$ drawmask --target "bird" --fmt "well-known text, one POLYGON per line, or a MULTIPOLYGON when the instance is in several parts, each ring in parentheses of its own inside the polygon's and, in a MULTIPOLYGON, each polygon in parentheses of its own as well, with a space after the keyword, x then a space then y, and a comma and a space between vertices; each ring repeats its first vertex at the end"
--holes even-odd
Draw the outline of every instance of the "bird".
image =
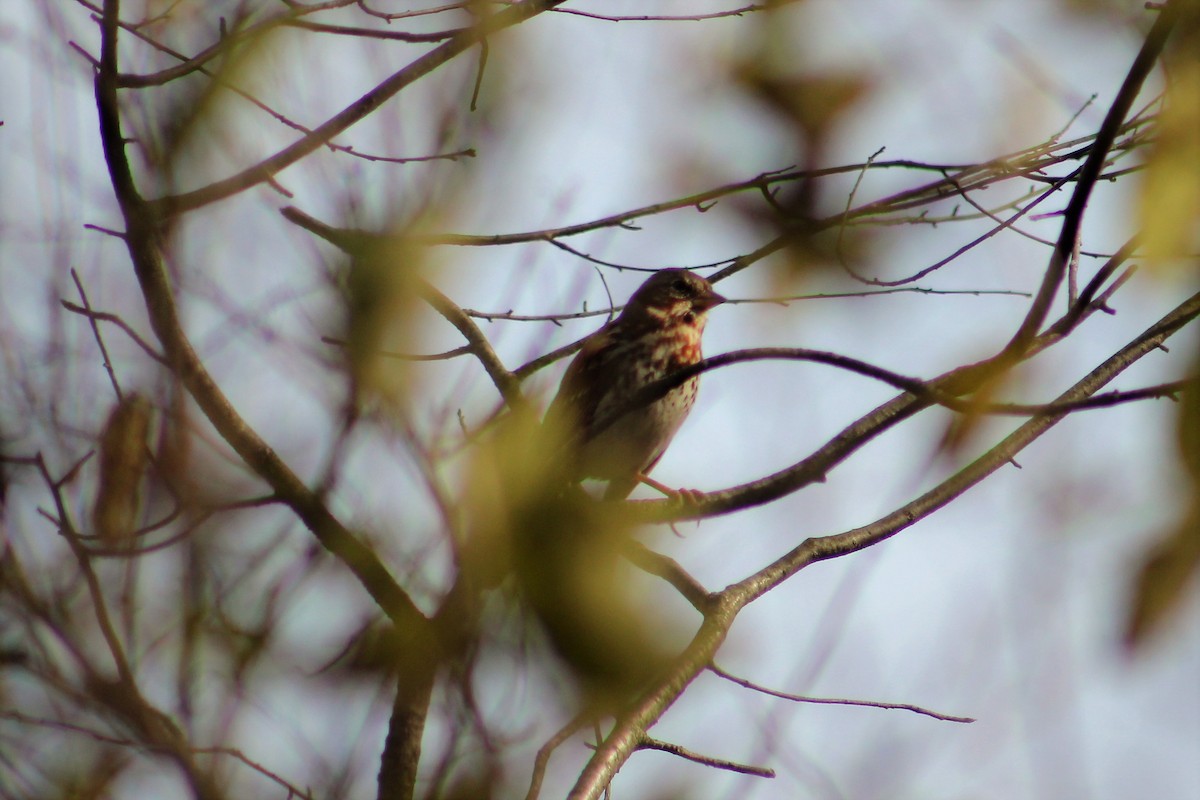
POLYGON ((665 452, 695 403, 700 375, 690 377, 651 403, 624 411, 640 389, 702 359, 701 341, 709 310, 726 301, 705 278, 687 270, 671 268, 656 271, 634 293, 619 315, 587 339, 565 372, 558 391, 545 414, 543 425, 565 438, 572 482, 592 477, 608 482, 603 496, 607 500, 624 500, 640 481, 671 497, 688 496, 690 492, 673 490, 647 476, 665 452))

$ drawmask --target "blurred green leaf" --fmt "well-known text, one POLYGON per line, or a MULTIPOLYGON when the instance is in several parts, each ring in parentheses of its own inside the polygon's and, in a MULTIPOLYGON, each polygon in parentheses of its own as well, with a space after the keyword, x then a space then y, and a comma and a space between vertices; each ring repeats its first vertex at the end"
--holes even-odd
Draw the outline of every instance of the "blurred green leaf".
POLYGON ((1140 214, 1145 256, 1154 263, 1184 258, 1194 253, 1200 244, 1200 33, 1184 24, 1169 64, 1169 83, 1158 125, 1156 139, 1149 158, 1141 188, 1140 214))
POLYGON ((415 349, 413 317, 420 303, 416 290, 418 277, 427 255, 427 249, 410 243, 402 235, 380 239, 364 246, 352 259, 346 276, 345 291, 346 357, 358 400, 372 399, 392 408, 406 398, 411 374, 408 362, 395 356, 415 349))
POLYGON ((821 141, 838 120, 868 93, 872 85, 870 78, 863 72, 846 72, 784 75, 764 70, 760 64, 752 63, 742 67, 739 73, 741 81, 772 108, 793 124, 802 139, 808 141, 821 141))
POLYGON ((119 402, 110 414, 100 440, 100 482, 93 509, 93 522, 96 534, 110 544, 128 540, 132 535, 140 501, 140 486, 149 459, 148 436, 152 409, 148 401, 137 394, 131 394, 119 402))
POLYGON ((1200 507, 1194 505, 1182 522, 1164 533, 1145 558, 1135 580, 1134 594, 1129 611, 1125 637, 1126 646, 1134 650, 1143 648, 1152 633, 1161 628, 1172 615, 1177 612, 1189 586, 1200 569, 1200 507))
MULTIPOLYGON (((1200 569, 1200 390, 1193 386, 1184 392, 1179 404, 1177 424, 1177 441, 1181 462, 1189 477, 1191 491, 1182 520, 1166 530, 1150 548, 1135 578, 1135 587, 1129 610, 1125 638, 1127 647, 1137 650, 1177 611, 1188 587, 1200 569)), ((1200 364, 1200 358, 1192 358, 1193 369, 1200 364)))
POLYGON ((647 631, 645 616, 653 610, 638 601, 623 573, 631 568, 622 557, 623 547, 633 529, 623 503, 598 501, 564 478, 571 474, 561 462, 563 432, 544 429, 532 415, 513 415, 502 424, 494 437, 480 447, 469 474, 470 535, 463 564, 473 572, 476 585, 495 586, 511 575, 512 592, 572 675, 589 707, 606 708, 630 695, 664 663, 665 654, 647 631))
POLYGON ((263 82, 277 81, 270 60, 284 43, 279 27, 265 26, 254 29, 253 16, 246 8, 230 7, 228 18, 197 7, 193 9, 172 8, 157 19, 158 36, 192 37, 188 48, 200 53, 216 47, 220 51, 196 73, 169 81, 169 91, 156 91, 137 108, 148 118, 138 128, 137 135, 144 156, 156 168, 164 195, 213 180, 228 168, 231 153, 237 161, 265 156, 257 142, 262 140, 261 117, 250 117, 253 108, 238 92, 258 95, 263 82))

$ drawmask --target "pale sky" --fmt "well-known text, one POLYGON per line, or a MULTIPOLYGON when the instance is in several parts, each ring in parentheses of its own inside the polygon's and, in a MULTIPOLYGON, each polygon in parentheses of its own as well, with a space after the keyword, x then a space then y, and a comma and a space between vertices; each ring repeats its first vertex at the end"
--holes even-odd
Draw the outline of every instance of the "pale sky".
MULTIPOLYGON (((1173 405, 1162 401, 1082 413, 1064 422, 963 498, 879 547, 809 568, 742 614, 719 658, 726 670, 785 692, 914 704, 979 720, 965 727, 899 711, 787 704, 702 675, 652 733, 705 754, 776 768, 775 780, 734 776, 651 752, 634 755, 614 784, 615 797, 648 796, 678 786, 682 796, 710 798, 1200 798, 1200 593, 1149 652, 1129 660, 1117 646, 1130 577, 1144 546, 1173 518, 1173 405)), ((370 220, 413 209, 409 190, 433 173, 462 179, 429 226, 462 233, 505 233, 578 223, 799 163, 789 130, 727 80, 728 69, 766 36, 755 16, 698 22, 606 22, 553 13, 496 38, 483 85, 483 112, 451 128, 448 147, 475 146, 480 156, 455 168, 380 166, 325 152, 278 175, 291 200, 262 187, 199 212, 179 229, 179 286, 197 297, 184 309, 189 335, 240 411, 302 476, 313 477, 328 447, 328 408, 337 391, 313 365, 330 317, 310 239, 275 213, 290 204, 335 225, 352 194, 370 220)), ((1084 21, 1045 2, 811 0, 791 8, 771 30, 793 70, 864 72, 875 90, 838 128, 821 160, 830 165, 880 159, 982 162, 1046 140, 1096 94, 1065 138, 1095 132, 1141 41, 1122 21, 1146 16, 1139 1, 1084 21)), ((87 326, 50 310, 49 297, 76 299, 68 269, 78 269, 96 306, 122 314, 149 335, 122 244, 82 225, 119 225, 98 146, 89 70, 66 40, 97 50, 97 36, 80 6, 21 1, 0 27, 0 374, 31 376, 39 392, 56 393, 79 431, 97 431, 112 400, 87 326), (76 362, 69 387, 54 384, 57 358, 76 362)), ((1018 421, 989 421, 958 456, 935 452, 950 414, 932 410, 872 443, 817 485, 765 507, 642 535, 714 591, 751 573, 805 539, 865 525, 910 500, 999 440, 1018 421)), ((704 376, 699 405, 654 473, 665 484, 714 490, 760 477, 797 461, 894 392, 869 380, 811 364, 738 365, 704 376)), ((708 325, 706 353, 775 345, 831 350, 919 378, 996 352, 1020 320, 1028 301, 1008 296, 896 296, 718 307, 708 325)), ((546 244, 437 250, 434 282, 466 308, 539 314, 607 301, 594 267, 546 244)), ((310 745, 328 759, 362 735, 357 796, 371 796, 388 701, 369 693, 352 698, 312 697, 301 679, 282 678, 238 733, 273 768, 302 776, 310 745), (298 733, 276 750, 262 744, 283 722, 298 733), (332 718, 354 731, 326 750, 332 718)), ((568 241, 594 257, 640 267, 705 265, 755 249, 772 234, 740 210, 763 206, 747 194, 703 214, 691 209, 645 220, 642 231, 603 229, 568 241)), ((305 60, 284 44, 248 80, 291 101, 287 112, 315 123, 422 51, 324 42, 323 58, 305 60)), ((1183 296, 1175 279, 1141 275, 1080 332, 1023 371, 1023 400, 1048 401, 1154 321, 1183 296)), ((429 533, 438 523, 393 452, 360 441, 333 504, 348 523, 429 533)), ((439 95, 473 79, 474 57, 450 65, 341 138, 368 152, 429 153, 439 95)), ((1001 235, 918 285, 943 289, 1035 290, 1050 248, 1015 235, 1001 235)), ((986 228, 959 224, 884 229, 856 266, 874 275, 903 276, 939 259, 986 228)), ((469 424, 480 421, 498 398, 477 364, 462 360, 417 368, 421 422, 461 407, 469 424)), ((562 720, 542 716, 537 686, 499 665, 480 700, 530 736, 509 762, 521 792, 533 752, 562 720)), ((300 599, 283 622, 317 642, 332 642, 371 608, 354 586, 335 581, 300 599)), ((509 367, 598 327, 593 318, 565 324, 498 322, 483 325, 509 367)), ((1099 186, 1084 228, 1084 249, 1111 253, 1131 233, 1130 182, 1099 186)), ((295 137, 266 116, 241 113, 228 141, 206 141, 232 172, 295 137)), ((53 531, 35 513, 47 500, 26 481, 13 491, 6 534, 34 551, 53 531)), ((1194 335, 1185 333, 1121 377, 1113 388, 1132 388, 1180 376, 1194 335)), ((13 451, 75 452, 86 435, 55 441, 39 421, 0 415, 13 451)), ((640 580, 664 630, 685 642, 698 617, 665 586, 640 580)), ((719 286, 737 300, 772 294, 784 262, 777 258, 719 286)), ((561 796, 589 754, 577 739, 557 752, 543 797, 561 796)), ((126 384, 153 386, 154 372, 114 330, 109 333, 126 384)), ((861 202, 926 180, 910 172, 871 172, 857 191, 861 202)), ((790 284, 797 291, 854 291, 835 264, 790 284)), ((456 333, 437 322, 418 339, 430 351, 459 345, 456 333)), ((609 291, 621 303, 645 276, 604 271, 609 291)), ((855 176, 823 185, 821 203, 839 209, 855 176)), ((650 4, 611 1, 567 6, 634 14, 650 4)), ((526 386, 548 401, 562 366, 526 386)), ((1022 228, 1053 240, 1056 218, 1024 223, 1022 228)), ((396 560, 421 549, 418 542, 386 542, 396 560)), ((700 6, 660 2, 654 14, 700 6)), ((310 544, 297 529, 290 548, 310 544)))

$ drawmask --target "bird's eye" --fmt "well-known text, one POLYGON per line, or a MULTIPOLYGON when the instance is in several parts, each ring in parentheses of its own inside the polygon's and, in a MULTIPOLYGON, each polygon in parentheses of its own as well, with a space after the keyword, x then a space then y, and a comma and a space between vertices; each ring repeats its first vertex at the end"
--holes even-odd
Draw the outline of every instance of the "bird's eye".
POLYGON ((690 294, 691 288, 685 279, 680 278, 675 280, 671 285, 672 289, 677 292, 685 295, 690 294))

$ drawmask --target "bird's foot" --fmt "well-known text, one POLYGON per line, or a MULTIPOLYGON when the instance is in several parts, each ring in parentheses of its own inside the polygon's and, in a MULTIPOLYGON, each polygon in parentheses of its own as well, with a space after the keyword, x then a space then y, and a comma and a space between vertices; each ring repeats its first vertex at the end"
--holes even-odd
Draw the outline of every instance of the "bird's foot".
POLYGON ((698 505, 705 499, 706 494, 700 490, 683 488, 684 489, 674 489, 645 475, 639 475, 638 480, 663 494, 669 499, 684 505, 698 505))

